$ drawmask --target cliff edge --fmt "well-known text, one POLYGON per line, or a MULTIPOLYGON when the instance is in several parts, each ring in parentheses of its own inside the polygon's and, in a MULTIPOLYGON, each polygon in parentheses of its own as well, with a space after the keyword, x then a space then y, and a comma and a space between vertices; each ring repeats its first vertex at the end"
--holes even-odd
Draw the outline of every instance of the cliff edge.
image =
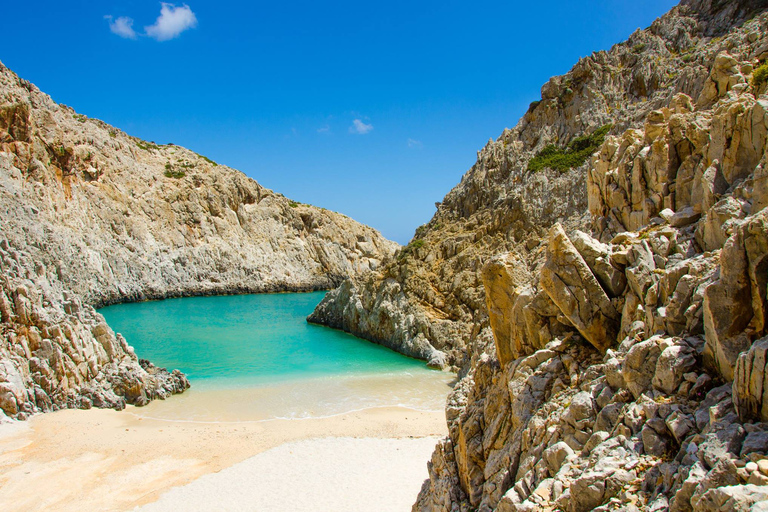
POLYGON ((191 295, 330 289, 344 279, 380 267, 398 247, 375 231, 338 213, 296 202, 265 188, 243 174, 179 146, 156 144, 141 140, 59 104, 0 64, 0 266, 3 276, 0 288, 0 409, 13 418, 64 407, 121 407, 124 402, 140 404, 184 389, 189 385, 180 373, 167 373, 139 359, 121 336, 115 335, 93 308, 117 302, 191 295))

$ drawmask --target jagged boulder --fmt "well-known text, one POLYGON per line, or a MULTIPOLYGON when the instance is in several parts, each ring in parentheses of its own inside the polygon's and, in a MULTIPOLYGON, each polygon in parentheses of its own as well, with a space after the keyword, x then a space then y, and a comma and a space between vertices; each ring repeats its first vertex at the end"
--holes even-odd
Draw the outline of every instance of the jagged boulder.
POLYGON ((511 253, 494 258, 483 267, 482 272, 483 283, 486 291, 486 299, 491 327, 493 331, 498 359, 504 365, 520 356, 527 355, 542 347, 537 345, 527 332, 525 308, 534 299, 530 285, 532 278, 525 261, 511 253))
POLYGON ((726 52, 720 52, 716 57, 709 76, 697 101, 698 106, 703 107, 709 106, 719 98, 725 96, 728 91, 738 84, 742 84, 746 82, 745 78, 740 72, 739 62, 726 52))
POLYGON ((748 484, 746 485, 733 485, 718 487, 709 490, 703 495, 694 508, 694 512, 739 512, 749 510, 755 512, 768 510, 768 487, 761 485, 748 484), (760 508, 755 508, 757 504, 760 508))
POLYGON ((653 386, 667 394, 674 394, 684 380, 684 375, 689 372, 695 367, 696 363, 693 349, 683 343, 677 343, 664 349, 657 359, 655 367, 655 372, 652 381, 653 386))
POLYGON ((733 185, 751 174, 764 155, 768 133, 768 98, 756 98, 747 94, 722 100, 714 109, 710 132, 710 142, 706 155, 709 162, 719 161, 723 177, 729 185, 733 185))
POLYGON ((654 337, 636 344, 629 350, 624 361, 621 373, 627 389, 637 398, 643 393, 650 389, 655 377, 656 369, 659 358, 664 350, 672 346, 672 341, 655 335, 654 337))
POLYGON ((545 263, 541 271, 540 284, 562 313, 581 334, 588 341, 599 350, 603 352, 614 343, 618 332, 620 316, 615 307, 602 288, 587 264, 572 243, 559 223, 550 230, 545 263))
POLYGON ((609 297, 618 297, 622 295, 627 285, 627 281, 623 271, 613 265, 610 259, 610 246, 602 243, 583 232, 579 230, 575 230, 569 237, 579 253, 583 258, 609 297))
POLYGON ((726 241, 740 224, 739 220, 745 218, 749 205, 730 196, 716 203, 706 213, 702 221, 697 227, 695 234, 697 243, 706 251, 713 251, 722 248, 726 241))
POLYGON ((704 296, 704 325, 706 337, 705 362, 718 371, 729 381, 733 379, 733 368, 740 353, 750 348, 752 339, 746 330, 757 336, 766 330, 766 314, 768 307, 766 294, 768 279, 768 211, 762 210, 748 220, 727 240, 719 259, 727 264, 721 265, 720 279, 707 287, 704 296))
POLYGON ((748 351, 744 352, 738 357, 734 371, 732 399, 740 418, 744 421, 768 421, 768 374, 767 370, 768 362, 768 337, 764 337, 753 344, 748 351))

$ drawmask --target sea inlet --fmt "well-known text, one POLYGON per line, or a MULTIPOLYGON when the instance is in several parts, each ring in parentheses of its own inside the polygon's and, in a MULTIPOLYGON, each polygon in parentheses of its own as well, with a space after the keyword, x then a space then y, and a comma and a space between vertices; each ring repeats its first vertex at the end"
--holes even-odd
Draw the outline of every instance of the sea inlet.
POLYGON ((99 309, 112 328, 123 335, 139 356, 160 366, 184 371, 193 386, 183 394, 152 402, 147 406, 136 410, 137 414, 150 418, 185 421, 253 421, 286 418, 296 419, 328 416, 374 407, 400 406, 424 411, 444 409, 446 397, 455 378, 453 374, 427 368, 424 362, 404 356, 389 349, 340 331, 307 323, 305 319, 323 297, 325 292, 197 297, 119 304, 99 309))

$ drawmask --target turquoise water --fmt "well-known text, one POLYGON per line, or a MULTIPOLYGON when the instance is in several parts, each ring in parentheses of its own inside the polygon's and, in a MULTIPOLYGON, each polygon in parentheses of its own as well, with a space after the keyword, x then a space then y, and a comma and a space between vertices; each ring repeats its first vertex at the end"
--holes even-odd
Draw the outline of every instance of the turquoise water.
POLYGON ((367 407, 401 405, 421 409, 441 410, 453 375, 428 369, 424 363, 340 331, 307 323, 305 319, 323 297, 325 292, 196 297, 114 305, 99 310, 114 330, 122 334, 140 357, 149 359, 157 365, 183 371, 192 383, 192 390, 161 405, 154 403, 147 407, 154 413, 181 419, 262 419, 274 417, 304 417, 333 414, 367 407))

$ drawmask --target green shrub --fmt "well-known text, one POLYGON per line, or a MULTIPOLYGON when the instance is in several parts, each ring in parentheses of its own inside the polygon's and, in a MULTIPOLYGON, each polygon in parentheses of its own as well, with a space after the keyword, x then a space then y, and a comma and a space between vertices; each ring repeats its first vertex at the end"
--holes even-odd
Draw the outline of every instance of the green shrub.
POLYGON ((401 249, 397 256, 397 260, 402 260, 407 256, 417 249, 421 248, 425 243, 423 239, 414 238, 405 248, 401 249))
POLYGON ((300 203, 294 201, 290 201, 289 204, 289 205, 291 208, 295 208, 299 206, 300 203))
POLYGON ((178 179, 185 177, 185 172, 180 170, 166 170, 164 174, 166 177, 178 179))
POLYGON ((764 83, 768 82, 768 62, 762 64, 755 69, 753 73, 752 80, 752 85, 758 90, 764 83))
POLYGON ((549 168, 563 172, 581 166, 602 144, 612 125, 608 124, 601 127, 588 135, 584 135, 574 138, 564 149, 552 144, 547 145, 532 158, 528 164, 528 171, 535 172, 545 168, 549 168))
POLYGON ((159 146, 153 143, 149 142, 145 143, 142 141, 137 139, 136 142, 137 146, 141 149, 147 151, 154 150, 158 150, 159 146))
POLYGON ((165 170, 164 174, 166 177, 179 179, 185 177, 185 172, 182 170, 178 170, 174 169, 170 162, 165 163, 165 170))

